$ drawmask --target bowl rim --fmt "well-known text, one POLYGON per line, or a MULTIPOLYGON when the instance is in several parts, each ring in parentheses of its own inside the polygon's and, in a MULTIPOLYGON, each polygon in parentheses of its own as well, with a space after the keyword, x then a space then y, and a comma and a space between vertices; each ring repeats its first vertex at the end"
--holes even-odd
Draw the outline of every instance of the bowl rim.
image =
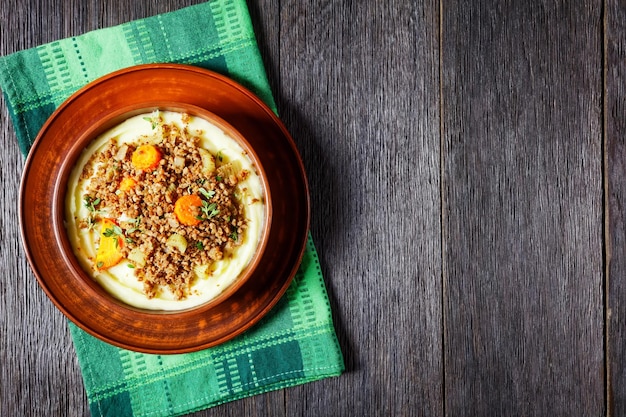
POLYGON ((112 302, 119 303, 121 307, 150 314, 175 314, 183 311, 199 309, 206 310, 223 301, 239 289, 252 274, 258 263, 266 246, 272 221, 272 202, 270 188, 266 178, 265 171, 256 152, 243 135, 224 119, 209 111, 198 106, 173 102, 164 102, 157 100, 147 102, 143 104, 119 108, 79 135, 61 163, 60 174, 60 180, 55 183, 53 194, 52 221, 55 234, 55 241, 63 247, 61 253, 66 263, 75 273, 83 278, 92 290, 92 296, 105 298, 112 302), (251 160, 258 173, 263 188, 264 204, 263 225, 257 246, 252 257, 236 279, 221 292, 212 299, 193 307, 175 310, 154 310, 136 307, 128 304, 107 293, 100 291, 100 287, 89 274, 84 270, 73 251, 67 235, 65 224, 67 213, 66 203, 68 179, 77 161, 86 147, 100 135, 133 116, 154 112, 155 111, 169 111, 189 114, 190 116, 203 118, 223 131, 242 148, 251 160))
MULTIPOLYGON (((75 92, 57 108, 43 125, 26 159, 20 185, 19 214, 21 240, 30 266, 39 284, 58 309, 79 327, 96 337, 116 346, 141 352, 166 354, 191 352, 222 343, 240 334, 256 323, 273 308, 286 291, 298 269, 306 248, 310 219, 310 200, 308 184, 302 160, 292 137, 275 113, 259 98, 244 86, 221 74, 199 67, 181 64, 145 64, 125 68, 98 78, 75 92), (55 276, 52 283, 47 280, 60 270, 44 271, 37 250, 47 250, 44 244, 28 237, 40 238, 46 234, 39 230, 30 230, 40 228, 43 220, 33 220, 47 208, 28 207, 28 191, 35 186, 32 174, 35 169, 40 171, 55 166, 59 159, 58 155, 45 155, 51 144, 46 135, 60 116, 84 97, 108 86, 120 84, 120 80, 126 78, 126 84, 137 78, 162 83, 164 78, 181 77, 178 86, 197 85, 201 91, 196 93, 186 92, 194 98, 182 100, 185 105, 195 105, 214 113, 225 120, 249 140, 245 132, 241 132, 241 125, 249 131, 252 116, 243 113, 251 111, 265 129, 271 129, 272 139, 278 139, 281 155, 288 155, 290 159, 284 161, 297 177, 296 204, 299 208, 294 230, 281 230, 279 239, 275 229, 280 227, 280 222, 272 223, 269 241, 274 249, 286 250, 286 259, 282 262, 276 257, 268 261, 262 260, 265 266, 271 266, 276 273, 256 274, 268 289, 253 286, 250 279, 230 297, 213 307, 192 309, 167 315, 187 320, 200 318, 199 331, 217 323, 219 318, 230 317, 243 308, 246 316, 227 328, 220 328, 209 335, 208 331, 191 340, 169 340, 162 343, 154 337, 145 342, 128 334, 136 330, 133 326, 147 317, 163 319, 165 315, 152 312, 132 311, 134 320, 124 332, 124 338, 117 332, 93 328, 94 319, 89 311, 77 313, 77 305, 66 306, 58 298, 62 291, 72 290, 71 285, 61 282, 59 277, 55 276), (212 107, 217 104, 199 95, 212 88, 219 93, 223 90, 241 100, 242 114, 221 115, 212 107), (259 301, 250 297, 254 291, 261 291, 263 299, 259 301), (46 162, 46 167, 34 168, 36 163, 46 162), (243 306, 250 301, 254 302, 254 308, 243 306), (205 313, 212 317, 196 317, 205 313), (285 241, 291 242, 287 248, 285 241)), ((50 198, 50 190, 43 184, 35 188, 50 198)), ((278 213, 286 210, 281 203, 278 213)), ((274 193, 275 187, 270 183, 270 192, 274 193)), ((91 305, 100 312, 100 305, 91 305)), ((223 94, 222 100, 229 99, 223 94)))

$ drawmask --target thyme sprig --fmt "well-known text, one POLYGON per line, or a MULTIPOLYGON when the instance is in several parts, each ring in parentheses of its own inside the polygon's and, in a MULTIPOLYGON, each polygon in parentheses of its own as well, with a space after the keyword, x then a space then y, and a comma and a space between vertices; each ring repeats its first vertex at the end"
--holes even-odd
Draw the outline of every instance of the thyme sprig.
POLYGON ((123 231, 119 226, 115 225, 112 227, 106 228, 102 233, 103 237, 114 238, 115 247, 119 249, 119 240, 117 237, 123 235, 123 231))
POLYGON ((96 207, 97 206, 101 203, 101 199, 99 198, 94 198, 87 194, 83 197, 84 205, 88 210, 90 213, 94 213, 94 214, 98 211, 96 207))
POLYGON ((144 116, 143 119, 151 123, 151 128, 154 130, 157 126, 157 121, 155 117, 152 117, 144 116))
POLYGON ((93 230, 96 224, 95 216, 100 212, 97 207, 101 202, 101 198, 95 198, 90 195, 86 194, 83 198, 83 203, 89 212, 87 219, 87 226, 89 231, 93 230))
POLYGON ((203 199, 202 203, 202 207, 199 208, 202 212, 204 216, 198 216, 196 217, 197 219, 202 221, 213 218, 213 217, 217 216, 220 212, 220 211, 217 207, 217 203, 209 203, 203 199))

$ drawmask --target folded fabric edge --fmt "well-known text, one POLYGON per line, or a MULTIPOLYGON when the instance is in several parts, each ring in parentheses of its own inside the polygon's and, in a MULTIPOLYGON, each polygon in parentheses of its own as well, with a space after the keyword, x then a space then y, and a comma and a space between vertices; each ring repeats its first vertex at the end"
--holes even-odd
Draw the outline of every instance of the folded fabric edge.
MULTIPOLYGON (((205 391, 194 400, 176 404, 170 404, 168 411, 161 414, 159 409, 150 408, 132 411, 133 416, 161 416, 181 415, 197 410, 205 409, 229 402, 276 390, 304 384, 326 378, 339 376, 345 371, 345 367, 342 354, 338 347, 335 332, 333 326, 329 324, 324 331, 316 335, 310 343, 329 346, 329 350, 320 356, 321 352, 304 367, 299 369, 287 367, 282 372, 268 375, 262 379, 256 379, 248 381, 235 392, 222 390, 227 388, 223 386, 207 386, 205 391)), ((185 372, 181 373, 161 370, 160 375, 149 379, 142 385, 135 385, 130 380, 121 379, 114 385, 106 387, 99 387, 98 391, 93 391, 93 381, 88 383, 87 390, 88 400, 94 416, 103 415, 100 410, 110 410, 112 406, 116 411, 133 409, 129 398, 135 397, 157 380, 168 381, 173 385, 184 383, 187 377, 185 372)), ((89 380, 98 376, 93 374, 89 363, 83 363, 80 359, 88 352, 84 351, 77 355, 84 376, 89 376, 89 380)), ((83 350, 90 347, 104 348, 104 344, 88 345, 83 346, 83 350)), ((84 333, 78 333, 78 341, 82 340, 84 333)), ((74 344, 78 349, 81 344, 74 344)), ((73 324, 70 328, 76 330, 73 324)), ((214 369, 212 364, 208 369, 214 369)))
MULTIPOLYGON (((322 373, 306 378, 295 378, 291 380, 287 380, 277 383, 260 387, 256 389, 244 391, 235 395, 207 404, 184 404, 182 405, 189 408, 183 408, 176 410, 171 413, 167 412, 160 414, 152 412, 146 413, 133 413, 133 417, 173 417, 186 415, 195 412, 208 409, 235 401, 278 390, 292 388, 314 382, 329 378, 339 377, 344 371, 333 371, 335 372, 322 373)), ((100 409, 100 405, 96 402, 89 402, 90 411, 93 416, 102 416, 100 409)))
MULTIPOLYGON (((328 378, 337 377, 343 373, 343 370, 324 373, 320 373, 314 376, 303 378, 296 378, 289 380, 285 380, 278 383, 263 386, 256 389, 245 391, 227 398, 221 399, 213 403, 175 412, 172 416, 179 416, 225 404, 234 401, 239 400, 261 394, 288 388, 293 388, 302 385, 328 378)), ((142 417, 140 413, 133 417, 142 417)), ((155 417, 154 413, 149 416, 155 417)), ((164 414, 163 417, 168 416, 168 414, 164 414)), ((146 417, 149 415, 144 415, 143 417, 146 417)))

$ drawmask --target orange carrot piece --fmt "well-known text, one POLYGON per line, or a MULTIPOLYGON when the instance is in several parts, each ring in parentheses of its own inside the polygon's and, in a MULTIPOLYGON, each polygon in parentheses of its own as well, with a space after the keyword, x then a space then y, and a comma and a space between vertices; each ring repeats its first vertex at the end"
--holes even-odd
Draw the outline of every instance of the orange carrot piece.
POLYGON ((131 177, 126 177, 121 180, 119 187, 119 190, 126 192, 134 188, 137 183, 137 181, 131 177))
POLYGON ((198 218, 202 205, 202 201, 200 197, 196 195, 186 195, 177 199, 175 203, 174 212, 179 222, 185 225, 194 226, 201 222, 198 218))
POLYGON ((102 270, 107 269, 119 263, 123 257, 121 250, 124 244, 124 240, 121 234, 115 233, 120 229, 113 219, 103 219, 100 232, 100 239, 96 254, 95 260, 97 269, 102 270))
POLYGON ((160 151, 156 146, 149 144, 145 144, 136 148, 132 155, 131 160, 132 165, 136 168, 142 170, 148 170, 156 168, 163 157, 160 151))

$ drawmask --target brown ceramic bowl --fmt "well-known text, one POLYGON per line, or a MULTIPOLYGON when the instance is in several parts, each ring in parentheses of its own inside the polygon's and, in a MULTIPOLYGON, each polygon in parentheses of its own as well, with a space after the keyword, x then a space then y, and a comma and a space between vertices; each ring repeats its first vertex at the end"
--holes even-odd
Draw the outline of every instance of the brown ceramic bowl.
POLYGON ((173 64, 152 64, 127 68, 94 81, 73 95, 57 109, 42 128, 28 156, 22 178, 19 215, 23 242, 29 262, 39 283, 52 301, 70 320, 89 333, 116 346, 149 353, 184 353, 210 347, 235 337, 259 321, 278 301, 289 285, 299 266, 307 240, 310 214, 308 187, 302 162, 290 135, 271 109, 245 88, 224 76, 196 67, 173 64), (113 298, 82 270, 70 247, 63 223, 65 214, 64 205, 68 176, 82 150, 98 135, 134 115, 148 112, 156 109, 182 111, 207 119, 230 133, 248 153, 260 172, 266 199, 266 218, 259 249, 248 267, 239 279, 216 299, 189 310, 170 312, 144 310, 131 307, 113 298))
MULTIPOLYGON (((123 106, 102 118, 89 128, 77 136, 75 141, 71 142, 61 164, 53 195, 52 226, 55 232, 55 240, 61 247, 64 262, 75 271, 73 275, 85 275, 77 259, 74 255, 66 232, 65 221, 67 214, 65 202, 68 185, 68 178, 83 150, 98 136, 134 116, 142 114, 151 113, 156 110, 184 113, 201 118, 220 128, 244 150, 256 168, 263 187, 263 193, 265 200, 263 225, 260 239, 255 253, 249 263, 240 274, 237 279, 216 297, 203 304, 202 308, 208 308, 221 302, 239 289, 250 277, 259 263, 267 242, 271 226, 272 200, 266 174, 258 156, 251 145, 234 127, 218 116, 200 107, 183 103, 178 103, 167 101, 147 102, 141 105, 123 106)), ((110 297, 101 286, 91 279, 83 277, 79 284, 86 284, 101 297, 110 297)))

